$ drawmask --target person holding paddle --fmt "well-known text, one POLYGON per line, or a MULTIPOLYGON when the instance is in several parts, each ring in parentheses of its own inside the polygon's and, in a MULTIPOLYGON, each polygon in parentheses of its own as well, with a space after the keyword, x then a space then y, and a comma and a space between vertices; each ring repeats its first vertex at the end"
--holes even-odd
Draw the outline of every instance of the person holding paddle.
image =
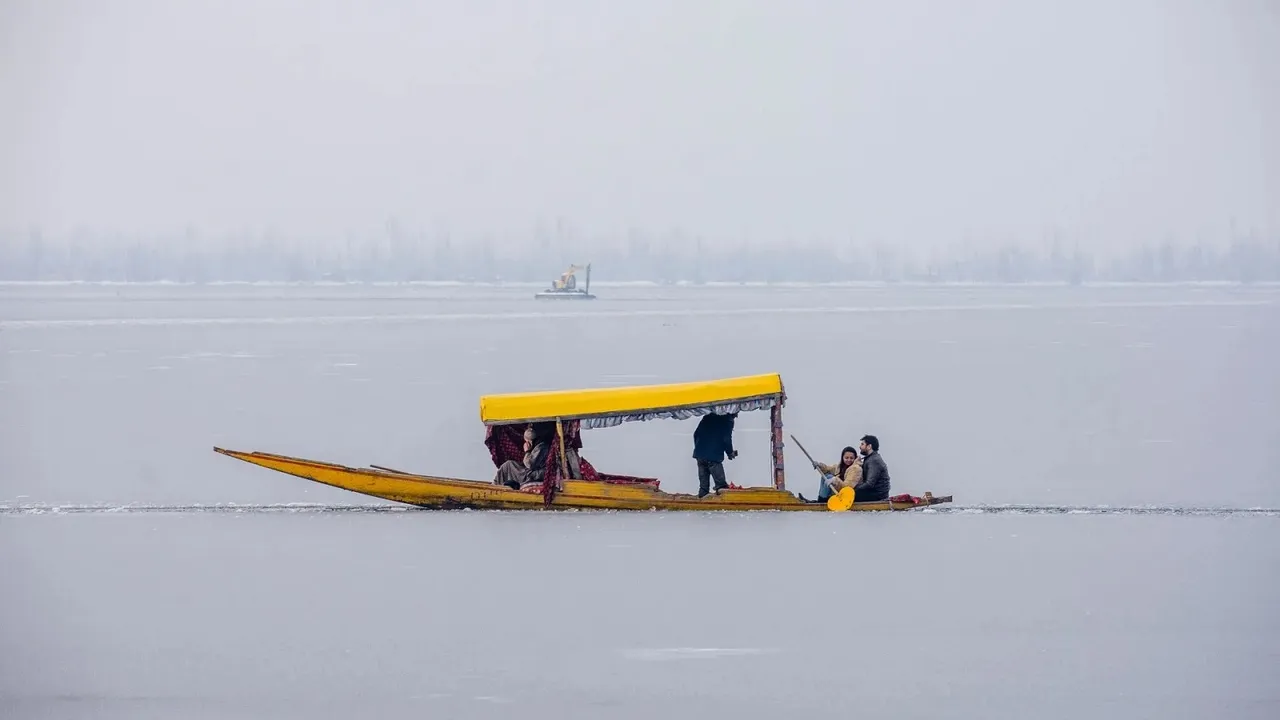
POLYGON ((856 449, 850 446, 845 446, 842 451, 840 464, 834 466, 814 461, 813 466, 825 475, 831 475, 833 479, 823 482, 818 495, 818 500, 824 503, 829 496, 845 487, 854 488, 862 479, 862 462, 856 449))
POLYGON ((861 468, 857 452, 850 447, 844 448, 840 465, 833 467, 817 462, 792 434, 792 439, 820 474, 819 499, 811 501, 802 494, 798 494, 799 501, 806 503, 818 503, 825 502, 831 511, 849 511, 856 499, 856 492, 852 486, 857 482, 852 473, 856 472, 860 476, 861 468), (852 480, 854 484, 847 484, 846 479, 852 480))

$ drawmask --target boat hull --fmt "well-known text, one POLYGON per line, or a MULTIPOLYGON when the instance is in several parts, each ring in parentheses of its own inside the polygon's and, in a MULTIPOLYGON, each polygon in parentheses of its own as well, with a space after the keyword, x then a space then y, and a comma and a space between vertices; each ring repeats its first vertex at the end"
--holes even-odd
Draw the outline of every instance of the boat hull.
MULTIPOLYGON (((701 499, 693 495, 668 493, 645 486, 568 480, 548 505, 540 494, 519 491, 488 482, 418 475, 381 468, 357 468, 266 453, 234 451, 215 447, 215 452, 258 466, 369 496, 428 509, 553 510, 779 511, 829 511, 824 503, 806 503, 791 493, 769 487, 732 489, 701 499)), ((920 504, 880 502, 855 503, 850 511, 904 511, 952 501, 951 496, 935 497, 927 494, 920 504)))
POLYGON ((542 291, 534 295, 535 299, 557 299, 580 300, 591 300, 596 299, 595 295, 579 291, 542 291))

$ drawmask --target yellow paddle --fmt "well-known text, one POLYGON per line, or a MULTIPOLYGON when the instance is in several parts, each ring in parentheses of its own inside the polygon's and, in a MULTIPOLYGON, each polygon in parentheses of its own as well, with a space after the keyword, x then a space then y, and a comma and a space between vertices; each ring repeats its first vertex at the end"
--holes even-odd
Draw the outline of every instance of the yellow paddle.
POLYGON ((843 487, 837 492, 828 497, 826 504, 829 511, 837 512, 841 512, 850 510, 855 500, 855 492, 853 488, 849 487, 843 487))
MULTIPOLYGON (((837 512, 841 512, 850 510, 855 500, 855 493, 852 487, 845 487, 828 497, 826 503, 829 511, 837 512)), ((810 461, 813 466, 817 469, 825 480, 830 476, 826 473, 820 470, 816 462, 794 435, 790 435, 791 438, 810 461)))

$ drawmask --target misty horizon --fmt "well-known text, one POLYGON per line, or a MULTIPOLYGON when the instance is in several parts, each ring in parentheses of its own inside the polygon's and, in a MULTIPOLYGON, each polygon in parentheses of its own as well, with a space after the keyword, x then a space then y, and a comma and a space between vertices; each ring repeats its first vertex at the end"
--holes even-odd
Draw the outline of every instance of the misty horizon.
POLYGON ((1039 246, 1051 235, 1095 255, 1128 253, 1147 243, 1206 244, 1232 226, 1262 238, 1280 237, 1280 8, 1266 1, 1076 3, 977 1, 960 4, 698 3, 417 3, 306 4, 282 0, 237 4, 12 0, 0 7, 0 96, 13 112, 0 113, 0 227, 61 237, 82 226, 179 241, 189 225, 207 239, 230 238, 245 227, 322 244, 375 229, 389 216, 413 231, 450 232, 456 243, 521 243, 535 225, 566 218, 602 246, 625 242, 629 232, 681 232, 714 247, 885 243, 914 254, 1039 246))
POLYGON ((928 251, 884 242, 833 244, 798 242, 785 245, 712 244, 677 231, 658 233, 630 232, 624 242, 605 243, 589 235, 535 232, 516 241, 483 235, 459 240, 454 233, 412 231, 390 222, 380 233, 350 234, 339 240, 290 237, 271 232, 248 232, 210 237, 189 228, 185 233, 148 238, 80 232, 52 238, 35 229, 23 235, 0 235, 0 281, 178 282, 185 283, 228 282, 543 282, 558 276, 567 265, 593 264, 595 283, 647 281, 665 283, 744 282, 796 282, 1055 283, 1280 282, 1280 238, 1236 232, 1217 242, 1177 243, 1172 239, 1133 246, 1124 252, 1096 254, 1056 235, 1037 244, 1013 243, 987 250, 963 246, 928 251))

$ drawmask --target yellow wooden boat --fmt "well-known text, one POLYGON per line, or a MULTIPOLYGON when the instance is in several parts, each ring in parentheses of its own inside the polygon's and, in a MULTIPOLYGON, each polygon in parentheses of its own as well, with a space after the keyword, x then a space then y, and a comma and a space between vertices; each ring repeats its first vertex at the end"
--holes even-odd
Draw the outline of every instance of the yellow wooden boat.
MULTIPOLYGON (((781 378, 777 373, 708 381, 631 387, 490 395, 480 398, 480 413, 495 466, 513 455, 507 440, 534 423, 554 423, 555 428, 546 479, 536 487, 516 489, 491 482, 422 475, 376 466, 357 468, 261 452, 244 452, 214 447, 216 452, 262 467, 382 499, 433 509, 553 510, 788 511, 828 511, 828 504, 805 502, 786 490, 783 457, 782 409, 786 398, 781 378), (732 488, 705 497, 661 491, 658 480, 597 473, 583 457, 579 472, 571 472, 565 451, 580 449, 579 430, 612 427, 628 422, 665 418, 684 419, 712 413, 726 414, 767 409, 771 412, 771 486, 732 488)), ((873 502, 856 502, 844 509, 856 511, 904 511, 952 501, 951 496, 935 497, 927 491, 922 497, 904 496, 873 502)))

